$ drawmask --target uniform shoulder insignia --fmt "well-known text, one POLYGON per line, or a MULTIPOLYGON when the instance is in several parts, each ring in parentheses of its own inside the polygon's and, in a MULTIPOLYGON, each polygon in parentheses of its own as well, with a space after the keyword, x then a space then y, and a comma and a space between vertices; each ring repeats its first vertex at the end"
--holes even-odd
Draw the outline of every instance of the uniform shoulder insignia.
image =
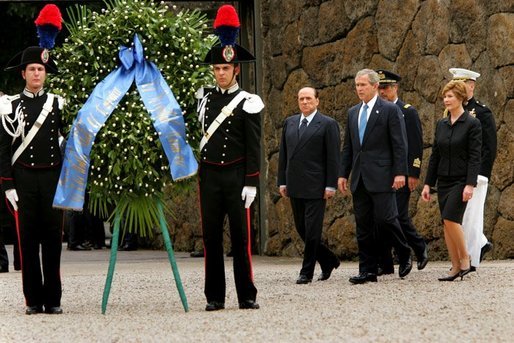
POLYGON ((200 87, 195 93, 195 98, 199 100, 200 99, 201 99, 210 93, 215 87, 213 86, 207 86, 203 87, 200 87))
POLYGON ((405 104, 404 107, 406 109, 412 106, 409 104, 405 104))
POLYGON ((421 162, 420 158, 415 158, 417 159, 414 159, 413 163, 413 167, 418 168, 422 167, 421 166, 421 162))
POLYGON ((477 100, 476 99, 476 103, 481 106, 485 108, 488 107, 486 105, 477 100))
POLYGON ((202 99, 204 95, 204 87, 200 87, 195 93, 195 98, 198 99, 202 99))
POLYGON ((0 99, 0 115, 6 115, 12 113, 12 102, 20 97, 18 93, 17 95, 12 96, 6 95, 1 96, 0 99))
POLYGON ((62 96, 58 95, 56 95, 56 96, 58 103, 58 107, 61 111, 62 110, 66 103, 66 101, 62 96))
POLYGON ((251 114, 259 113, 264 108, 264 104, 262 100, 258 95, 249 93, 245 98, 245 102, 243 104, 243 110, 248 113, 253 113, 251 114))

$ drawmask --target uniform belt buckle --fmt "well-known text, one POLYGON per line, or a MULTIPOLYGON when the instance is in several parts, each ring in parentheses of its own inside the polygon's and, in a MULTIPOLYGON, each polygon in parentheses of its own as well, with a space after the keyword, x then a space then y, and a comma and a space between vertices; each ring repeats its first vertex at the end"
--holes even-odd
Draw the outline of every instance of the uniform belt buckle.
POLYGON ((233 114, 233 112, 226 106, 224 107, 223 108, 221 112, 224 114, 228 117, 228 116, 232 116, 233 114))

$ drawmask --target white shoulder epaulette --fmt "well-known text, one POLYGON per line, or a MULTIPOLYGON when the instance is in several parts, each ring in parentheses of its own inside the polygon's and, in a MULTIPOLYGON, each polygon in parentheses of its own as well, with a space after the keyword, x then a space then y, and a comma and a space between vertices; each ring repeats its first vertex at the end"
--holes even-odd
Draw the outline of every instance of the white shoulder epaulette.
POLYGON ((199 100, 206 96, 211 91, 214 86, 208 85, 207 86, 201 87, 195 92, 195 98, 199 100))
POLYGON ((58 107, 61 111, 66 103, 66 100, 61 96, 60 95, 56 95, 58 102, 58 107))
POLYGON ((253 94, 247 93, 249 94, 245 97, 245 101, 243 104, 243 109, 245 112, 254 114, 256 113, 260 113, 261 111, 264 107, 265 105, 259 95, 253 94))
POLYGON ((204 96, 204 87, 200 87, 195 93, 195 98, 198 99, 202 99, 204 96))
POLYGON ((12 106, 11 102, 19 98, 20 96, 21 95, 17 94, 12 96, 6 95, 4 95, 0 97, 0 115, 7 115, 12 113, 12 106))

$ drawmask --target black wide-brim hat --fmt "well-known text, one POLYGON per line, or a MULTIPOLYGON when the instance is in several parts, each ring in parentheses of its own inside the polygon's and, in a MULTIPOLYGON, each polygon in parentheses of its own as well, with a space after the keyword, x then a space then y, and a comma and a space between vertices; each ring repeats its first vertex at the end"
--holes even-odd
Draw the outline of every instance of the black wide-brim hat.
POLYGON ((15 55, 8 63, 4 71, 15 70, 23 70, 29 64, 35 63, 39 64, 44 65, 47 73, 58 73, 58 69, 57 66, 51 57, 49 53, 48 49, 43 48, 36 46, 31 46, 20 52, 15 55))
POLYGON ((256 59, 249 51, 237 44, 224 46, 217 44, 211 48, 204 59, 203 63, 208 64, 224 64, 241 63, 252 62, 256 59))

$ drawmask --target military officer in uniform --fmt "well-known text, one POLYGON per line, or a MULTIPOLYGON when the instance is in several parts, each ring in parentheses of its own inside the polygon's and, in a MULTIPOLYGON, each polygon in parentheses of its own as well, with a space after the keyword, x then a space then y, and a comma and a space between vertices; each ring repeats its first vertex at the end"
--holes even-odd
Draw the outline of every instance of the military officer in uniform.
POLYGON ((61 314, 61 297, 60 260, 62 244, 62 216, 61 211, 51 208, 61 168, 61 156, 59 148, 59 137, 61 125, 60 114, 63 103, 61 98, 45 91, 44 86, 47 73, 54 73, 58 70, 47 49, 39 47, 28 47, 11 59, 6 70, 14 70, 20 72, 26 83, 24 90, 19 95, 2 97, 0 101, 0 115, 2 123, 0 127, 0 176, 2 180, 2 187, 9 202, 19 217, 19 228, 18 233, 21 245, 21 257, 23 288, 27 306, 26 314, 46 313, 61 314), (39 254, 41 246, 42 267, 39 254))
MULTIPOLYGON (((401 80, 400 75, 387 70, 377 70, 380 79, 379 84, 379 93, 382 98, 386 100, 394 103, 401 109, 405 123, 408 146, 408 167, 407 184, 396 191, 396 199, 398 210, 398 217, 400 225, 409 245, 413 251, 417 259, 417 266, 418 270, 423 270, 428 262, 428 257, 427 244, 417 231, 411 220, 409 213, 409 201, 411 193, 418 185, 423 151, 423 141, 421 121, 415 108, 409 104, 406 104, 398 98, 399 81, 401 80)), ((394 273, 393 260, 391 254, 391 244, 386 236, 381 242, 381 247, 380 266, 378 271, 378 275, 390 274, 394 273)))
MULTIPOLYGON (((199 186, 205 262, 205 293, 207 301, 206 311, 214 311, 223 309, 225 305, 226 286, 223 249, 223 230, 225 215, 229 220, 229 228, 233 257, 234 273, 239 309, 259 309, 256 299, 257 290, 254 284, 251 258, 250 225, 250 207, 256 196, 259 177, 261 124, 260 113, 264 106, 259 96, 245 92, 238 86, 237 77, 240 71, 239 63, 252 61, 256 59, 246 50, 233 42, 228 43, 220 36, 221 44, 214 46, 203 61, 212 65, 216 83, 214 88, 201 89, 198 94, 199 102, 199 117, 204 135, 200 144, 199 186)), ((217 32, 231 29, 225 22, 228 16, 239 26, 237 14, 232 6, 226 5, 219 9, 214 25, 217 32)))
POLYGON ((479 265, 483 258, 484 254, 491 250, 493 246, 487 239, 483 233, 484 209, 487 192, 488 184, 497 152, 497 137, 494 116, 490 109, 485 105, 475 99, 474 92, 476 84, 476 80, 481 74, 470 70, 459 68, 448 69, 452 75, 454 80, 461 80, 465 82, 467 93, 467 103, 464 104, 464 109, 474 116, 480 121, 482 130, 481 166, 477 181, 477 185, 472 198, 468 202, 464 215, 462 224, 465 234, 467 248, 471 257, 471 271, 475 271, 479 265))

